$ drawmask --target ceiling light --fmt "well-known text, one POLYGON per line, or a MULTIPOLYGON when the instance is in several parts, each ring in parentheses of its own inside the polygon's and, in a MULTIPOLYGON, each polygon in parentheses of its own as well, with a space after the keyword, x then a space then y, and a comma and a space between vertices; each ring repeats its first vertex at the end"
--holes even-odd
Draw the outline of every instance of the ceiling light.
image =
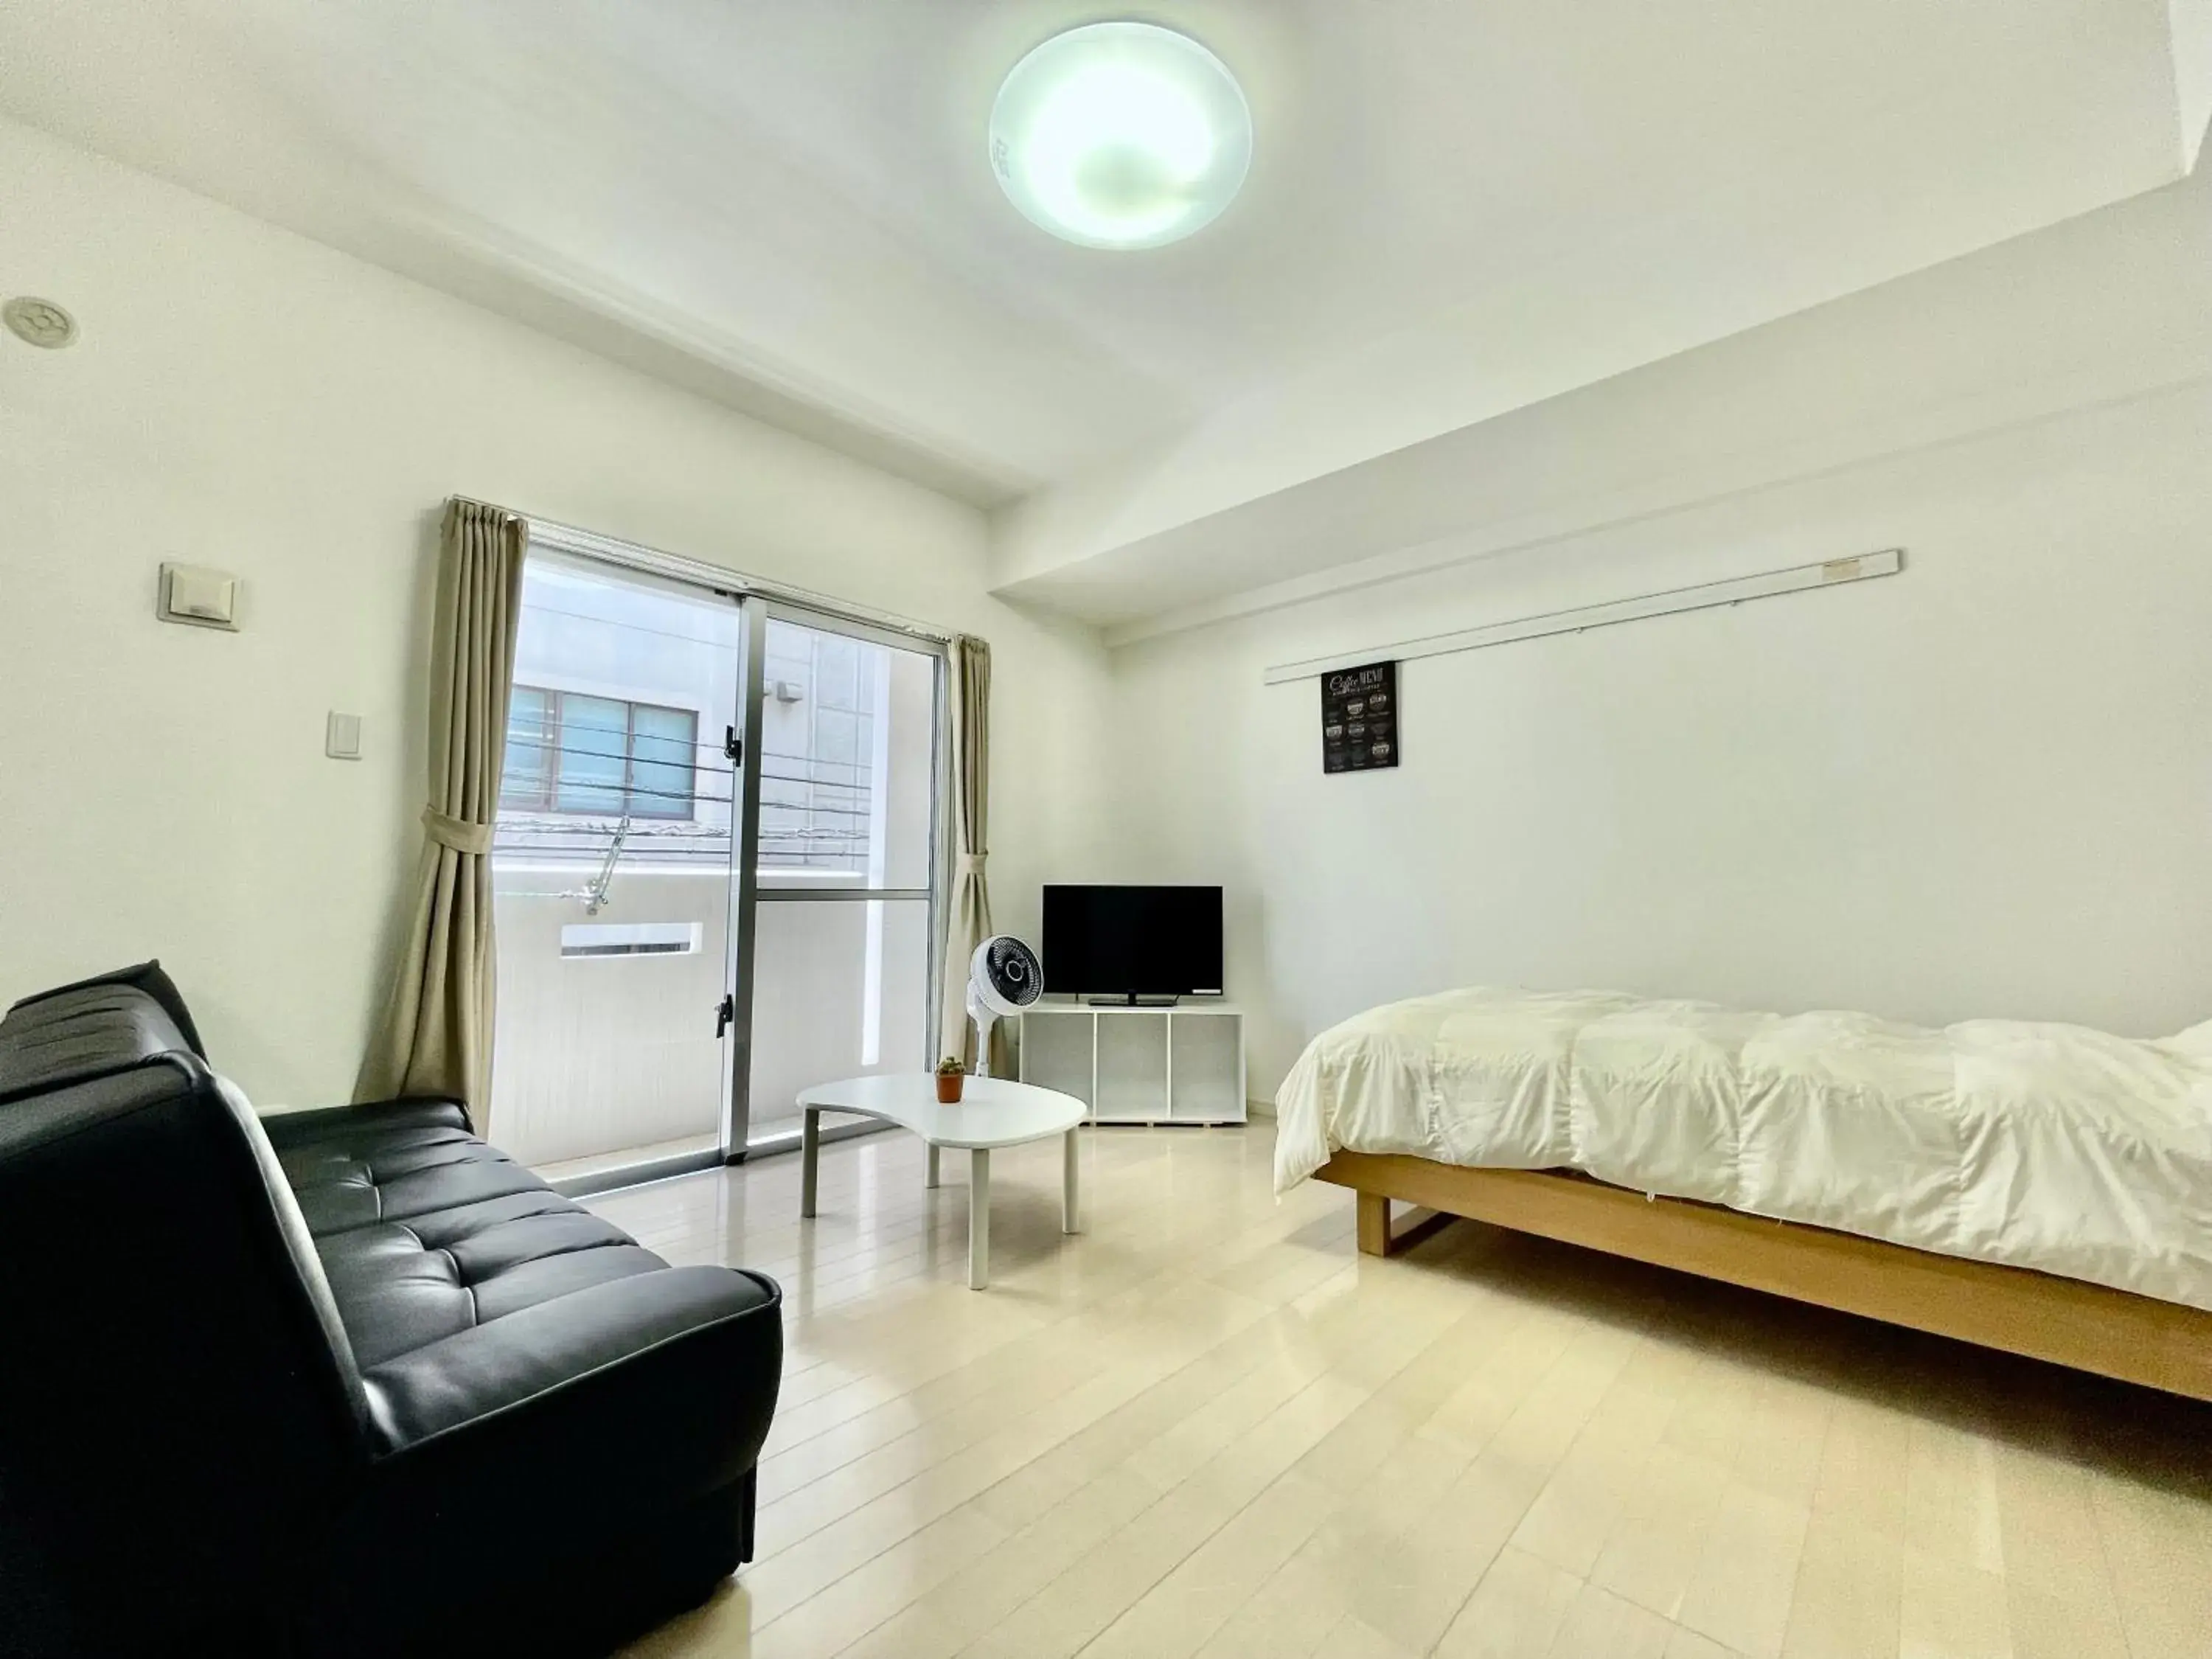
POLYGON ((1031 221, 1064 240, 1087 246, 1122 249, 1157 246, 1189 235, 1215 219, 1235 197, 1248 171, 1252 147, 1252 119, 1241 90, 1225 64, 1197 41, 1162 27, 1114 21, 1082 27, 1043 42, 1014 66, 1000 88, 990 120, 993 167, 1009 198, 1031 221))

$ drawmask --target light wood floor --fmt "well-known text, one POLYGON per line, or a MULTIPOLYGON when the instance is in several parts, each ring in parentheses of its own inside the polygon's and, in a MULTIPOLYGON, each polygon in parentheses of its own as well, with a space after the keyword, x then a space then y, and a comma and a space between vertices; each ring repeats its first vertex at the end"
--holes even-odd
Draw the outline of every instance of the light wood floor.
POLYGON ((674 1261, 744 1262, 782 1280, 788 1353, 782 1401, 762 1466, 761 1558, 707 1605, 639 1644, 639 1655, 1030 1659, 1364 1659, 1756 1655, 2172 1659, 2212 1656, 2212 1410, 1463 1223, 1389 1262, 1354 1255, 1351 1194, 1310 1183, 1278 1206, 1270 1193, 1271 1125, 1245 1130, 1109 1129, 1086 1134, 1086 1236, 1060 1235, 1057 1146, 995 1154, 993 1288, 964 1288, 965 1159, 948 1153, 945 1188, 925 1191, 919 1143, 891 1134, 824 1149, 820 1219, 801 1225, 794 1158, 597 1199, 592 1206, 674 1261))

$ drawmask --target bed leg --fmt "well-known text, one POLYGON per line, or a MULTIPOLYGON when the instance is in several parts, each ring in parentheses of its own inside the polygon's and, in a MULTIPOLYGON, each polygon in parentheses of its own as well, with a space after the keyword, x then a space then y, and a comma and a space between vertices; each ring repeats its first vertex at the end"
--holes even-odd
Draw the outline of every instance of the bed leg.
POLYGON ((1358 1249, 1360 1253, 1380 1257, 1391 1255, 1390 1201, 1386 1196, 1361 1190, 1356 1193, 1356 1231, 1358 1249))
POLYGON ((1358 1251, 1382 1258, 1402 1254, 1449 1224, 1455 1218, 1449 1213, 1414 1212, 1420 1218, 1394 1231, 1389 1198, 1364 1191, 1357 1191, 1356 1228, 1358 1251))

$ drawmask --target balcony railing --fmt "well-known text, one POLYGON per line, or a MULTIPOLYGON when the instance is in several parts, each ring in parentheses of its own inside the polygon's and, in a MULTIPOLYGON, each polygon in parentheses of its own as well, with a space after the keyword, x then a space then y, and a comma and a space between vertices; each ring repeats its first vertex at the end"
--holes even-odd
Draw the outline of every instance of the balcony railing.
MULTIPOLYGON (((763 871, 813 870, 864 878, 869 869, 875 805, 869 768, 862 763, 764 751, 763 755, 758 865, 763 871)), ((622 853, 623 863, 727 863, 732 852, 730 769, 696 768, 695 817, 683 819, 629 818, 622 853)), ((620 814, 583 814, 507 809, 500 813, 494 841, 495 854, 558 862, 600 860, 625 818, 620 814)))

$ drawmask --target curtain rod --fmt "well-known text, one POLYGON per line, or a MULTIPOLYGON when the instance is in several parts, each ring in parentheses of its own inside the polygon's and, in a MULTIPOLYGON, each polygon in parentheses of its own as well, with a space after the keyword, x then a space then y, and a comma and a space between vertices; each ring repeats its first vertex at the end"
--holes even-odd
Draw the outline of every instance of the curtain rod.
POLYGON ((1262 673, 1265 684, 1279 684, 1382 660, 1403 661, 1570 633, 1656 617, 1740 604, 1747 600, 1895 574, 1903 568, 1903 550, 1888 550, 1514 619, 1437 635, 1267 667, 1262 673))
POLYGON ((753 576, 746 573, 506 507, 495 507, 524 521, 531 540, 554 550, 592 557, 653 574, 673 577, 732 594, 794 604, 946 647, 958 636, 957 633, 825 593, 753 576))

